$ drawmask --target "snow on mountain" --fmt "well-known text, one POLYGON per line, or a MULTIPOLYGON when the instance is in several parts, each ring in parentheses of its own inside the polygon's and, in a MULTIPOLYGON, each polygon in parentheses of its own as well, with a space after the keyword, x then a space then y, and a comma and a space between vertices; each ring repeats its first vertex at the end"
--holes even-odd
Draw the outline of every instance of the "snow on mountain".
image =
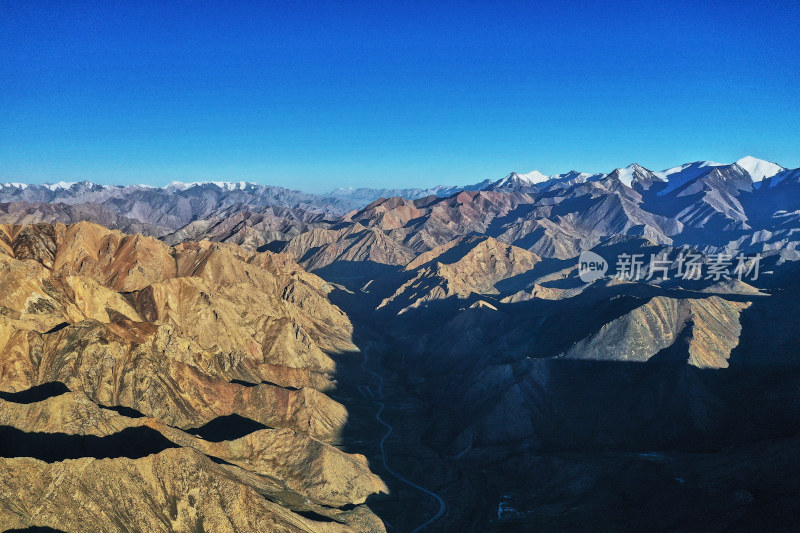
MULTIPOLYGON (((695 161, 657 172, 652 172, 634 163, 626 167, 617 169, 609 174, 592 174, 573 171, 548 176, 536 170, 526 173, 513 172, 498 180, 487 179, 479 183, 465 186, 440 186, 424 188, 402 189, 340 188, 328 194, 328 199, 334 198, 342 203, 342 209, 361 207, 380 197, 401 196, 408 199, 415 199, 430 196, 446 197, 464 190, 478 190, 508 192, 526 192, 552 190, 569 187, 589 181, 596 181, 608 178, 615 178, 628 187, 635 186, 644 189, 659 181, 669 182, 657 194, 663 196, 708 173, 716 167, 729 167, 733 166, 711 161, 695 161)), ((226 192, 255 190, 263 187, 254 183, 242 181, 235 182, 210 180, 191 182, 173 181, 163 188, 144 185, 114 186, 96 185, 90 182, 62 182, 46 184, 28 184, 16 182, 0 183, 0 188, 9 200, 24 197, 38 199, 42 190, 60 196, 61 190, 70 198, 83 193, 85 188, 98 192, 104 189, 132 187, 171 191, 183 191, 196 187, 215 187, 226 192)), ((738 172, 745 171, 751 177, 757 189, 763 180, 766 187, 772 187, 789 177, 796 179, 797 175, 777 164, 748 156, 736 161, 738 172)))
MULTIPOLYGON (((162 188, 144 184, 132 185, 100 185, 89 181, 73 182, 60 181, 55 183, 31 184, 12 182, 0 183, 0 188, 35 189, 46 189, 54 192, 64 190, 69 190, 78 185, 94 189, 106 189, 130 187, 157 189, 162 188)), ((185 190, 195 186, 210 185, 214 185, 226 191, 239 190, 245 189, 249 185, 253 185, 249 182, 235 182, 207 181, 187 183, 177 181, 173 181, 163 188, 171 188, 177 190, 185 190)))
POLYGON ((773 176, 764 178, 764 179, 761 183, 761 187, 770 188, 786 181, 800 181, 800 168, 797 169, 781 171, 773 176))
POLYGON ((47 183, 42 186, 52 191, 63 189, 63 190, 68 189, 78 182, 69 182, 61 181, 53 184, 47 183))
POLYGON ((516 174, 519 178, 532 184, 542 183, 549 180, 550 177, 543 174, 537 170, 534 170, 526 174, 516 174))
POLYGON ((660 196, 665 195, 704 174, 710 171, 713 167, 724 166, 723 164, 710 161, 699 161, 685 164, 662 171, 655 174, 668 182, 668 186, 657 194, 660 196))
POLYGON ((615 177, 622 183, 631 188, 635 182, 650 172, 645 169, 636 163, 634 163, 624 168, 618 168, 607 175, 610 177, 615 177))
POLYGON ((207 181, 191 182, 187 183, 178 181, 173 181, 168 184, 166 188, 170 188, 180 190, 185 190, 196 186, 213 185, 223 190, 229 191, 238 190, 244 190, 249 185, 253 185, 252 183, 243 181, 237 182, 211 181, 207 181))
POLYGON ((528 173, 522 174, 516 172, 512 172, 504 178, 493 182, 489 182, 482 190, 515 191, 520 191, 546 182, 551 178, 535 170, 528 173))
POLYGON ((628 187, 633 188, 635 184, 639 190, 647 190, 656 183, 662 182, 663 178, 636 163, 634 163, 624 168, 618 168, 606 176, 617 180, 628 187))
POLYGON ((563 180, 567 181, 572 180, 577 180, 582 182, 599 179, 606 174, 598 173, 592 174, 584 172, 573 171, 561 174, 551 177, 551 179, 558 180, 563 180))
POLYGON ((633 181, 635 176, 636 166, 634 163, 624 168, 620 168, 615 170, 618 180, 627 186, 632 188, 633 181))
POLYGON ((514 172, 492 184, 492 189, 501 189, 513 187, 528 186, 532 186, 546 181, 550 178, 538 171, 535 170, 525 174, 514 172))
POLYGON ((81 185, 86 187, 101 188, 108 188, 108 186, 100 185, 88 181, 76 182, 72 182, 60 181, 56 183, 32 184, 13 182, 0 183, 0 188, 14 188, 22 190, 26 189, 39 190, 44 189, 55 192, 64 190, 65 191, 70 189, 77 185, 81 185))
POLYGON ((573 170, 568 172, 551 176, 544 186, 548 189, 562 188, 591 181, 598 181, 606 177, 608 175, 601 173, 592 174, 573 170))
POLYGON ((757 183, 761 181, 765 178, 769 178, 787 169, 777 164, 750 156, 747 156, 735 162, 740 166, 745 169, 750 175, 753 181, 757 183))

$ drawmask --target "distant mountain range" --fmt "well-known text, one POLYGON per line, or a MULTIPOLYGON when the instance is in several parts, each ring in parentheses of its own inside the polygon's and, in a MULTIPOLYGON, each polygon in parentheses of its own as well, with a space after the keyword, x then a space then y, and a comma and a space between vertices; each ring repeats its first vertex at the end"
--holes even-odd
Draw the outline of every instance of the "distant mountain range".
POLYGON ((163 187, 140 185, 99 185, 89 181, 30 184, 10 182, 0 183, 0 202, 90 203, 103 203, 137 193, 141 196, 177 195, 195 202, 197 197, 212 195, 224 206, 238 204, 257 206, 276 206, 339 214, 362 207, 380 198, 400 197, 411 200, 432 196, 447 197, 462 191, 537 192, 613 177, 631 188, 635 184, 669 182, 660 193, 665 194, 711 171, 716 167, 730 167, 737 166, 746 172, 754 184, 775 176, 784 176, 790 171, 778 164, 748 156, 728 165, 707 161, 688 163, 658 172, 653 172, 637 164, 615 169, 607 174, 572 171, 548 176, 536 170, 526 173, 511 172, 506 176, 496 180, 487 179, 477 183, 463 186, 439 185, 427 188, 338 188, 326 194, 312 194, 299 191, 247 182, 203 181, 186 183, 172 182, 163 187))
MULTIPOLYGON (((461 191, 479 191, 530 192, 553 189, 588 181, 597 181, 613 174, 630 188, 637 171, 640 183, 643 174, 653 174, 657 181, 671 181, 670 187, 674 188, 711 170, 711 167, 726 166, 718 163, 703 161, 689 163, 659 172, 652 172, 636 164, 614 170, 608 174, 579 172, 574 170, 562 174, 546 175, 536 170, 526 173, 513 172, 502 178, 495 180, 485 180, 468 186, 449 186, 441 185, 429 188, 384 189, 374 188, 342 188, 329 192, 330 196, 357 203, 365 204, 379 198, 400 197, 408 199, 416 199, 431 196, 446 197, 461 191)), ((774 163, 747 156, 730 165, 738 165, 748 173, 754 184, 787 170, 783 167, 774 163)))
MULTIPOLYGON (((739 249, 762 251, 777 247, 792 251, 799 241, 796 229, 800 227, 800 169, 790 170, 771 162, 745 157, 729 165, 706 161, 688 163, 656 173, 635 163, 601 175, 572 171, 547 177, 539 172, 517 173, 463 187, 439 186, 428 189, 338 189, 324 196, 243 182, 172 183, 163 188, 139 186, 106 186, 87 182, 38 185, 7 183, 0 185, 0 220, 16 223, 91 220, 111 227, 161 237, 170 242, 203 238, 235 242, 256 248, 269 245, 276 247, 313 229, 338 232, 361 232, 379 228, 394 247, 404 250, 401 256, 424 251, 470 232, 480 232, 546 257, 571 257, 613 235, 641 236, 658 243, 695 245, 708 250, 739 249)), ((325 244, 313 242, 316 256, 325 253, 325 244)))

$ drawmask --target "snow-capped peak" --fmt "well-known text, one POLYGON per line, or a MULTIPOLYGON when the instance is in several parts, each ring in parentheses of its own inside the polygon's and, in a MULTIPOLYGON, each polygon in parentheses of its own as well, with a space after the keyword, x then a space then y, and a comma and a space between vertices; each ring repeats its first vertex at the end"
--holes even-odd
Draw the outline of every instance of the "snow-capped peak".
POLYGON ((688 176, 696 177, 708 171, 710 167, 723 166, 723 164, 711 161, 698 161, 696 162, 688 163, 658 172, 655 172, 656 175, 666 180, 671 180, 673 175, 679 174, 681 178, 688 176))
POLYGON ((688 163, 655 173, 659 177, 664 180, 668 181, 668 186, 657 194, 661 196, 681 187, 683 185, 708 172, 714 167, 724 166, 724 164, 711 161, 695 161, 697 162, 688 163))
POLYGON ((516 172, 512 172, 505 177, 495 182, 489 184, 488 188, 491 190, 517 190, 521 188, 531 187, 549 180, 549 177, 535 170, 525 174, 521 174, 516 172))
POLYGON ((735 163, 748 172, 754 182, 759 182, 764 179, 771 177, 786 169, 783 167, 777 164, 750 156, 746 156, 739 160, 735 163))
POLYGON ((209 185, 213 185, 219 188, 228 191, 239 190, 243 190, 252 183, 243 181, 237 182, 211 181, 203 181, 186 183, 178 181, 172 181, 166 187, 181 190, 185 190, 196 186, 209 185))
POLYGON ((506 187, 516 185, 528 186, 533 185, 547 181, 549 177, 536 170, 526 173, 522 173, 512 172, 508 175, 497 182, 496 181, 495 187, 506 187))
POLYGON ((621 182, 627 186, 632 187, 636 172, 642 168, 636 163, 634 163, 624 168, 617 168, 614 172, 619 180, 621 182))
POLYGON ((61 181, 54 183, 32 184, 26 183, 12 182, 0 183, 0 188, 6 188, 29 189, 37 190, 46 189, 53 192, 64 190, 64 191, 69 190, 76 186, 76 185, 94 189, 107 189, 111 186, 96 184, 87 180, 79 182, 71 182, 61 181))
POLYGON ((522 180, 534 184, 541 183, 547 181, 550 177, 543 174, 537 170, 534 170, 526 174, 512 173, 517 176, 522 180))
POLYGON ((60 182, 49 184, 51 183, 43 184, 43 188, 44 187, 52 191, 58 190, 60 189, 64 190, 68 189, 78 182, 70 182, 60 181, 60 182))
POLYGON ((589 178, 589 177, 602 175, 600 174, 593 174, 572 170, 566 173, 558 175, 558 179, 580 179, 584 180, 589 178))

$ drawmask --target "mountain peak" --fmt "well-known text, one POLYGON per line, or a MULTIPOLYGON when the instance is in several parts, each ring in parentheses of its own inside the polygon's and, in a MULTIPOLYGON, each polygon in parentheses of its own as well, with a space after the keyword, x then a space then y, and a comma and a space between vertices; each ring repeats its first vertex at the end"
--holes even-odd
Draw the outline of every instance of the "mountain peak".
POLYGON ((488 190, 497 190, 516 191, 525 189, 547 181, 551 178, 535 170, 524 174, 512 172, 505 177, 489 185, 488 190))
POLYGON ((215 181, 205 181, 191 182, 187 183, 178 181, 173 181, 168 184, 166 188, 170 188, 180 190, 185 190, 193 187, 211 185, 226 191, 240 190, 244 190, 247 186, 256 184, 249 182, 241 181, 237 182, 215 181))
POLYGON ((44 187, 51 190, 66 189, 70 188, 78 182, 71 182, 61 181, 56 183, 47 183, 43 184, 43 188, 44 187))
POLYGON ((749 156, 746 156, 734 162, 748 172, 754 182, 759 182, 762 180, 773 176, 784 170, 784 167, 775 163, 749 156))
POLYGON ((526 174, 516 174, 521 178, 530 182, 534 184, 544 182, 548 180, 549 176, 545 175, 537 170, 534 170, 526 174))
POLYGON ((545 175, 537 170, 526 173, 511 172, 503 181, 507 180, 519 182, 523 184, 527 184, 532 185, 544 182, 548 180, 549 176, 545 175))
POLYGON ((660 197, 679 188, 689 182, 709 172, 715 167, 725 166, 723 164, 711 161, 696 161, 674 167, 655 173, 659 177, 668 182, 668 186, 658 193, 660 197))
POLYGON ((645 169, 636 163, 632 163, 626 167, 616 169, 610 174, 616 177, 622 183, 631 188, 636 177, 636 174, 644 171, 645 169))

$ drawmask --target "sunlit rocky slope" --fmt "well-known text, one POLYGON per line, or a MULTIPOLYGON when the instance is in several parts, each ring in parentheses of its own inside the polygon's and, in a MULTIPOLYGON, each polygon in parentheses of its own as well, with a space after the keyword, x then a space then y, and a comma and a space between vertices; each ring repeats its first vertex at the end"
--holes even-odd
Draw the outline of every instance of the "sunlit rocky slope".
POLYGON ((0 446, 4 473, 0 481, 0 523, 7 527, 45 526, 72 531, 264 531, 331 531, 383 529, 380 521, 362 504, 369 495, 386 490, 363 456, 346 454, 331 445, 339 440, 349 413, 326 393, 335 383, 335 365, 329 354, 354 350, 351 322, 327 297, 329 285, 282 254, 245 252, 237 246, 190 242, 172 247, 152 238, 125 234, 88 223, 0 227, 0 398, 0 446))

